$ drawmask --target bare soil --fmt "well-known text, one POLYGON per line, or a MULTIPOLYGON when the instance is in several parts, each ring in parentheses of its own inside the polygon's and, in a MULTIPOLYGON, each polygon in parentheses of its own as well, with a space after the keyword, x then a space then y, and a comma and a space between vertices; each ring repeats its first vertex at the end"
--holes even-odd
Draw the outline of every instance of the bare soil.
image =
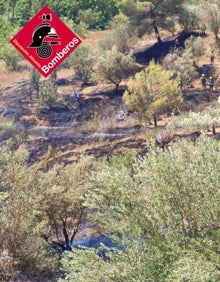
MULTIPOLYGON (((82 154, 89 154, 93 155, 97 158, 104 156, 109 156, 117 153, 125 149, 131 149, 141 154, 147 151, 146 134, 144 128, 135 121, 135 116, 127 111, 122 101, 122 95, 126 87, 126 81, 123 82, 118 92, 115 91, 113 86, 102 81, 91 81, 90 85, 82 87, 82 83, 75 77, 72 69, 63 69, 58 72, 58 92, 68 103, 67 107, 63 108, 58 107, 49 109, 38 104, 36 94, 31 89, 28 71, 29 65, 26 61, 22 61, 20 65, 20 70, 16 72, 11 72, 6 70, 2 61, 0 63, 0 118, 12 120, 21 126, 28 136, 25 141, 25 145, 30 153, 29 159, 30 163, 39 161, 47 164, 47 168, 51 166, 56 162, 63 162, 66 164, 75 161, 82 154), (94 130, 89 130, 89 124, 94 121, 94 114, 101 115, 104 108, 108 109, 112 109, 113 122, 110 127, 94 130), (73 96, 73 85, 77 88, 81 90, 82 98, 82 108, 77 104, 73 96), (120 111, 125 111, 126 115, 123 121, 118 122, 117 117, 120 111), (47 153, 49 144, 53 148, 52 152, 48 157, 47 153), (133 118, 133 123, 128 124, 133 118)), ((167 54, 174 43, 175 38, 178 37, 181 45, 184 45, 185 39, 189 37, 189 34, 182 33, 175 36, 166 38, 160 46, 152 39, 148 38, 139 42, 135 55, 138 62, 144 66, 153 58, 159 61, 167 54)), ((211 75, 216 78, 215 89, 211 99, 211 103, 217 99, 219 95, 219 80, 218 76, 219 70, 219 55, 216 51, 217 58, 213 68, 209 63, 209 58, 207 53, 212 43, 209 39, 206 48, 207 52, 200 60, 198 70, 200 74, 205 72, 207 75, 211 75)), ((205 93, 201 90, 201 85, 198 74, 197 78, 193 83, 192 88, 182 90, 186 104, 190 102, 196 107, 210 105, 205 93)), ((109 31, 90 33, 85 42, 89 43, 96 48, 98 40, 106 35, 109 31)), ((175 116, 161 119, 158 123, 159 127, 163 127, 175 116)), ((183 133, 181 137, 187 137, 183 133)), ((153 128, 152 124, 149 128, 153 128)))

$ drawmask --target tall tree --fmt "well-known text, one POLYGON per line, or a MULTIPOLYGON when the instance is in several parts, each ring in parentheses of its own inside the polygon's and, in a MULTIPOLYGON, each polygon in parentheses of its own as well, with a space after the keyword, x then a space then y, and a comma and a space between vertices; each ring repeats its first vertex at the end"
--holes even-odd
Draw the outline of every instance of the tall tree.
POLYGON ((220 29, 220 5, 219 1, 212 1, 211 3, 207 3, 207 4, 203 6, 203 13, 205 16, 204 18, 206 19, 207 23, 208 26, 213 33, 215 37, 216 40, 218 40, 218 33, 220 29))
POLYGON ((161 38, 159 29, 162 27, 164 29, 169 29, 171 20, 172 19, 176 21, 175 17, 179 14, 182 9, 182 5, 185 0, 169 0, 171 1, 163 0, 140 1, 138 0, 120 0, 119 3, 119 7, 122 12, 128 16, 134 29, 136 29, 141 37, 145 32, 149 32, 154 31, 155 35, 157 39, 158 43, 161 43, 161 38))

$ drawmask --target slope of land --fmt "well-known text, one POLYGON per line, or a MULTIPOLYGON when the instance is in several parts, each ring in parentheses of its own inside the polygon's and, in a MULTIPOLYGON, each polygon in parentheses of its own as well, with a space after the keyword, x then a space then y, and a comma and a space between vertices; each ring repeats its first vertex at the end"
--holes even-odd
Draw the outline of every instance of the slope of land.
MULTIPOLYGON (((106 84, 102 82, 92 81, 89 85, 81 87, 81 83, 77 78, 73 77, 73 72, 66 69, 59 71, 57 82, 59 95, 60 93, 67 103, 67 107, 59 107, 49 108, 41 106, 37 103, 37 96, 31 89, 28 74, 28 65, 22 61, 20 72, 8 72, 1 66, 0 89, 0 119, 14 122, 19 131, 25 133, 25 145, 30 152, 29 161, 32 163, 38 160, 43 160, 47 152, 49 144, 53 149, 46 161, 50 166, 55 162, 61 162, 68 163, 76 160, 80 154, 92 154, 99 157, 116 153, 126 148, 133 149, 140 153, 147 151, 147 146, 146 139, 156 135, 158 131, 150 126, 147 131, 138 123, 134 114, 129 112, 122 101, 122 95, 127 86, 124 80, 118 92, 115 92, 114 87, 110 84, 106 84), (72 88, 73 85, 81 88, 82 100, 81 108, 74 99, 72 88)), ((199 35, 195 33, 182 33, 174 37, 169 37, 163 40, 162 45, 154 44, 144 50, 138 49, 135 56, 138 62, 145 66, 152 58, 159 60, 165 56, 173 45, 176 37, 178 37, 182 46, 184 45, 184 41, 191 35, 199 35)), ((195 107, 204 107, 210 104, 201 89, 199 77, 194 81, 193 88, 183 90, 186 110, 188 105, 195 107)), ((208 58, 204 56, 200 62, 199 73, 203 72, 214 75, 218 73, 219 69, 218 63, 213 68, 209 64, 208 58)), ((159 129, 176 117, 163 118, 159 123, 159 129)), ((216 100, 219 94, 218 87, 218 81, 216 81, 216 87, 211 100, 216 100)), ((89 43, 91 41, 94 46, 99 37, 96 31, 94 38, 86 39, 89 43)), ((1 145, 9 142, 3 138, 1 145)), ((148 40, 145 45, 149 44, 148 40)))

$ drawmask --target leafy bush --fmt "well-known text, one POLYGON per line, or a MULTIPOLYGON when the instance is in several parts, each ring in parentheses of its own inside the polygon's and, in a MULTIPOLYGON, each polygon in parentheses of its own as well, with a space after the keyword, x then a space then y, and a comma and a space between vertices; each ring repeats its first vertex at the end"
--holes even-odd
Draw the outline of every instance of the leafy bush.
POLYGON ((174 52, 167 55, 164 60, 163 63, 165 67, 166 68, 173 71, 175 75, 176 76, 180 77, 180 84, 181 88, 184 86, 189 86, 197 74, 196 68, 195 68, 193 59, 194 59, 192 51, 189 49, 187 49, 183 51, 185 52, 181 52, 178 50, 174 50, 174 52))
POLYGON ((220 143, 216 140, 208 138, 201 138, 195 143, 184 140, 180 140, 172 144, 169 150, 163 151, 151 144, 147 156, 140 158, 131 158, 127 155, 117 157, 101 163, 96 173, 91 176, 92 189, 86 196, 85 206, 94 211, 91 215, 92 220, 102 232, 112 232, 116 234, 112 237, 124 248, 111 250, 105 254, 109 257, 108 264, 97 256, 98 250, 79 249, 64 255, 62 262, 66 277, 59 281, 118 281, 122 282, 149 281, 207 281, 219 281, 220 277, 218 248, 219 236, 219 206, 220 202, 219 189, 220 143))
POLYGON ((205 52, 205 48, 204 43, 205 45, 204 39, 201 37, 194 37, 192 36, 186 40, 185 43, 186 48, 190 50, 192 53, 194 61, 198 61, 198 60, 205 52))
POLYGON ((136 41, 135 37, 130 28, 130 26, 127 18, 123 17, 122 18, 118 16, 115 20, 111 22, 111 33, 107 36, 99 41, 99 46, 100 52, 104 52, 112 49, 112 46, 116 46, 117 49, 122 53, 127 54, 130 52, 134 45, 136 41))
POLYGON ((1 50, 0 57, 4 60, 6 67, 8 70, 12 70, 15 71, 19 69, 19 67, 18 63, 21 59, 21 55, 16 51, 15 51, 13 47, 12 47, 8 44, 1 48, 1 50))
POLYGON ((93 50, 90 44, 82 44, 73 52, 68 60, 69 67, 73 67, 74 70, 76 75, 85 83, 87 83, 91 77, 92 75, 93 68, 95 63, 95 58, 93 50))
POLYGON ((191 112, 185 116, 181 116, 180 118, 173 122, 173 125, 177 128, 175 129, 180 129, 185 130, 183 129, 190 130, 200 130, 204 129, 205 130, 209 130, 213 128, 213 126, 216 127, 220 126, 220 106, 215 106, 217 107, 210 107, 200 112, 191 112))
POLYGON ((42 277, 47 277, 51 278, 52 273, 56 273, 57 257, 55 252, 52 257, 49 246, 42 236, 45 225, 42 219, 42 215, 39 204, 42 198, 41 193, 39 193, 40 185, 40 179, 39 174, 36 169, 27 165, 26 160, 28 155, 24 148, 20 148, 19 151, 9 152, 4 148, 0 148, 0 210, 0 223, 1 227, 0 232, 0 280, 5 281, 11 281, 19 273, 25 274, 33 278, 37 275, 39 280, 43 281, 42 277))
POLYGON ((75 33, 79 36, 84 39, 87 37, 88 29, 88 24, 87 24, 84 22, 81 21, 77 24, 73 24, 73 29, 75 33))
POLYGON ((6 121, 0 120, 0 140, 8 139, 10 137, 16 133, 17 131, 16 127, 12 121, 6 121))
POLYGON ((60 106, 65 106, 65 102, 62 97, 59 96, 57 91, 57 87, 55 83, 50 79, 49 79, 45 81, 44 81, 40 84, 39 93, 39 103, 43 105, 45 105, 49 107, 60 106))
POLYGON ((29 72, 31 86, 33 90, 37 90, 38 92, 40 85, 40 74, 34 67, 30 67, 29 72))
POLYGON ((186 30, 191 28, 192 27, 199 24, 197 23, 200 23, 199 10, 199 9, 198 5, 188 4, 189 5, 185 5, 180 13, 179 18, 178 20, 181 26, 182 27, 186 30))
POLYGON ((121 81, 134 71, 136 68, 137 70, 137 65, 134 60, 132 54, 126 55, 118 51, 117 47, 113 45, 112 49, 103 53, 98 57, 97 62, 95 69, 96 74, 100 77, 116 85, 116 90, 117 90, 121 81))
POLYGON ((207 3, 207 4, 203 6, 203 12, 202 10, 203 17, 205 20, 209 28, 214 35, 216 40, 218 40, 218 34, 220 27, 220 6, 219 1, 213 1, 213 3, 207 3))
POLYGON ((89 29, 93 29, 97 27, 96 26, 97 13, 95 12, 90 8, 89 9, 83 10, 79 10, 78 13, 76 20, 75 20, 77 24, 81 22, 81 23, 85 23, 85 24, 89 29))
POLYGON ((179 78, 172 79, 173 77, 173 71, 168 71, 158 64, 153 61, 152 60, 146 70, 135 74, 135 77, 129 80, 128 85, 128 90, 126 90, 123 96, 124 101, 131 110, 136 112, 140 120, 146 124, 154 116, 155 126, 157 126, 156 120, 157 116, 163 113, 170 113, 175 110, 178 110, 178 108, 181 104, 183 100, 181 91, 179 87, 179 78))

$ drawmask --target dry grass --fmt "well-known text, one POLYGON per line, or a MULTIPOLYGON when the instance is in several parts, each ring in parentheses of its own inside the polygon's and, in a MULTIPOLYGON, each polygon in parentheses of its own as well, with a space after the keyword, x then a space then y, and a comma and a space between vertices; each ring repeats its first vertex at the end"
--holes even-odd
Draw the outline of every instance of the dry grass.
POLYGON ((107 36, 110 32, 109 30, 105 30, 103 31, 89 31, 88 34, 87 38, 83 40, 83 44, 84 43, 90 44, 97 52, 98 50, 98 44, 99 40, 107 36))
POLYGON ((29 78, 28 72, 28 68, 29 64, 28 62, 24 60, 19 63, 20 69, 21 70, 15 71, 10 71, 6 70, 4 63, 1 59, 0 61, 0 86, 6 87, 24 80, 29 78))

